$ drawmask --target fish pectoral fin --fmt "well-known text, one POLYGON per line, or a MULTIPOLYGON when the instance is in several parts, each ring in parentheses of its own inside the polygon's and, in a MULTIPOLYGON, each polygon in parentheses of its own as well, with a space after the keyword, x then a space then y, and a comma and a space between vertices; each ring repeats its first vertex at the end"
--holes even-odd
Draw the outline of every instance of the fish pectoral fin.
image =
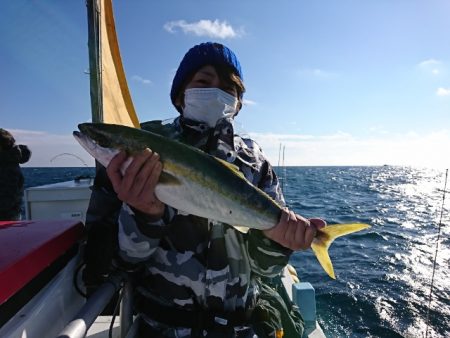
POLYGON ((246 234, 250 229, 249 227, 237 225, 233 225, 234 228, 240 232, 246 234))
POLYGON ((158 184, 167 185, 181 185, 182 183, 178 178, 166 172, 162 171, 159 179, 158 184))
POLYGON ((332 242, 338 237, 362 230, 371 227, 367 224, 359 223, 351 223, 349 224, 336 224, 327 226, 317 231, 317 234, 312 243, 311 248, 316 256, 319 262, 325 271, 332 279, 336 278, 331 260, 328 253, 328 249, 332 242))

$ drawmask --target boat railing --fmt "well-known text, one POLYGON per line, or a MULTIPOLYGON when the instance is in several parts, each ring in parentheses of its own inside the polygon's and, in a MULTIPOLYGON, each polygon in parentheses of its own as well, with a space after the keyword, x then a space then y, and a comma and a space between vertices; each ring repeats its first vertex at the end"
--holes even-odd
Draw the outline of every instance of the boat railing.
POLYGON ((132 283, 126 280, 123 286, 122 290, 120 308, 120 337, 123 338, 128 337, 132 338, 135 337, 135 330, 131 330, 133 322, 133 290, 132 283))
MULTIPOLYGON (((114 273, 90 296, 85 304, 79 311, 72 321, 68 323, 58 336, 58 338, 82 338, 86 336, 90 328, 95 321, 101 314, 107 305, 120 290, 120 310, 119 314, 120 322, 120 327, 119 338, 132 338, 136 337, 138 321, 133 318, 133 292, 131 283, 126 272, 120 271, 114 273)), ((285 288, 288 295, 298 307, 305 321, 305 331, 303 337, 307 337, 324 338, 325 336, 317 322, 316 315, 315 291, 310 283, 304 282, 293 281, 286 269, 281 276, 285 288)))
POLYGON ((125 338, 128 331, 132 324, 133 317, 132 308, 131 286, 126 281, 126 274, 122 272, 117 272, 109 276, 109 277, 88 299, 84 306, 79 311, 72 321, 68 323, 58 336, 58 338, 81 338, 85 337, 89 329, 116 293, 123 287, 121 308, 122 312, 120 317, 121 319, 121 337, 125 338))

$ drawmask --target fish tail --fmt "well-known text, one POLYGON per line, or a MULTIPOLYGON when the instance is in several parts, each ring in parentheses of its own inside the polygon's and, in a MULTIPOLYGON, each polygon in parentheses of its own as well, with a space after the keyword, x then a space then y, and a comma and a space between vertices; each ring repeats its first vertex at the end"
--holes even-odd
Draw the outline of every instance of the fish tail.
POLYGON ((367 224, 359 223, 351 223, 347 224, 336 224, 330 225, 318 230, 316 236, 311 244, 311 248, 316 256, 319 262, 325 271, 332 279, 336 279, 334 272, 333 266, 328 253, 328 249, 332 242, 338 237, 362 230, 371 227, 367 224))

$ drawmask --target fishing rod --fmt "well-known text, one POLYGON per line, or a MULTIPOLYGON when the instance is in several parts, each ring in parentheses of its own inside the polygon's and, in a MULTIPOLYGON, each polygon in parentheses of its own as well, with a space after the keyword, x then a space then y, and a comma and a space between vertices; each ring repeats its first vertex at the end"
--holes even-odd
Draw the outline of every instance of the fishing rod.
MULTIPOLYGON (((286 181, 287 175, 285 163, 285 145, 281 145, 283 144, 281 142, 279 145, 278 159, 278 163, 279 177, 280 182, 281 190, 286 200, 286 181)), ((287 207, 287 202, 285 199, 285 201, 287 207)))
POLYGON ((438 230, 438 234, 436 243, 436 247, 434 257, 432 275, 430 288, 430 292, 428 302, 427 314, 426 319, 426 327, 425 338, 428 338, 429 318, 432 297, 434 285, 434 280, 435 272, 436 268, 437 254, 439 250, 439 245, 442 225, 442 221, 444 209, 446 193, 447 182, 448 178, 448 169, 446 169, 444 186, 443 193, 440 215, 438 230))
POLYGON ((286 183, 287 175, 285 163, 285 145, 283 145, 282 163, 283 167, 283 187, 282 185, 283 193, 285 194, 287 193, 286 189, 287 181, 286 183))
POLYGON ((64 156, 72 156, 76 158, 81 161, 84 166, 88 168, 89 168, 88 164, 80 157, 74 154, 65 152, 66 153, 61 153, 55 156, 50 159, 50 163, 52 162, 59 157, 64 156))

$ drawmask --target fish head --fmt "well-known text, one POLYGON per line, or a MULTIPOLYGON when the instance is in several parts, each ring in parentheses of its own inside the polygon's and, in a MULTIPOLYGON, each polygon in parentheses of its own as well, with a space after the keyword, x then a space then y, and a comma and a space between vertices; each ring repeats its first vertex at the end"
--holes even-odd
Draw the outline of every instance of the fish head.
POLYGON ((120 148, 120 145, 115 141, 120 138, 118 130, 115 130, 114 125, 110 125, 102 123, 83 123, 78 125, 80 132, 91 139, 95 143, 102 147, 107 148, 120 148))
POLYGON ((104 123, 85 123, 77 125, 81 133, 87 136, 96 144, 104 148, 112 148, 127 152, 129 154, 137 153, 143 150, 148 146, 141 140, 142 136, 139 129, 129 127, 121 125, 108 124, 104 123))
POLYGON ((112 159, 116 154, 120 152, 120 150, 112 148, 103 147, 98 144, 92 140, 89 136, 78 131, 74 131, 73 134, 74 137, 83 148, 100 163, 104 166, 107 167, 112 159))
POLYGON ((113 157, 117 155, 120 151, 124 151, 129 155, 127 159, 121 167, 122 174, 131 162, 134 154, 145 149, 146 145, 142 140, 142 133, 138 129, 120 125, 100 123, 84 123, 78 125, 79 131, 74 131, 73 134, 75 138, 85 150, 95 158, 98 162, 107 167, 113 157))

